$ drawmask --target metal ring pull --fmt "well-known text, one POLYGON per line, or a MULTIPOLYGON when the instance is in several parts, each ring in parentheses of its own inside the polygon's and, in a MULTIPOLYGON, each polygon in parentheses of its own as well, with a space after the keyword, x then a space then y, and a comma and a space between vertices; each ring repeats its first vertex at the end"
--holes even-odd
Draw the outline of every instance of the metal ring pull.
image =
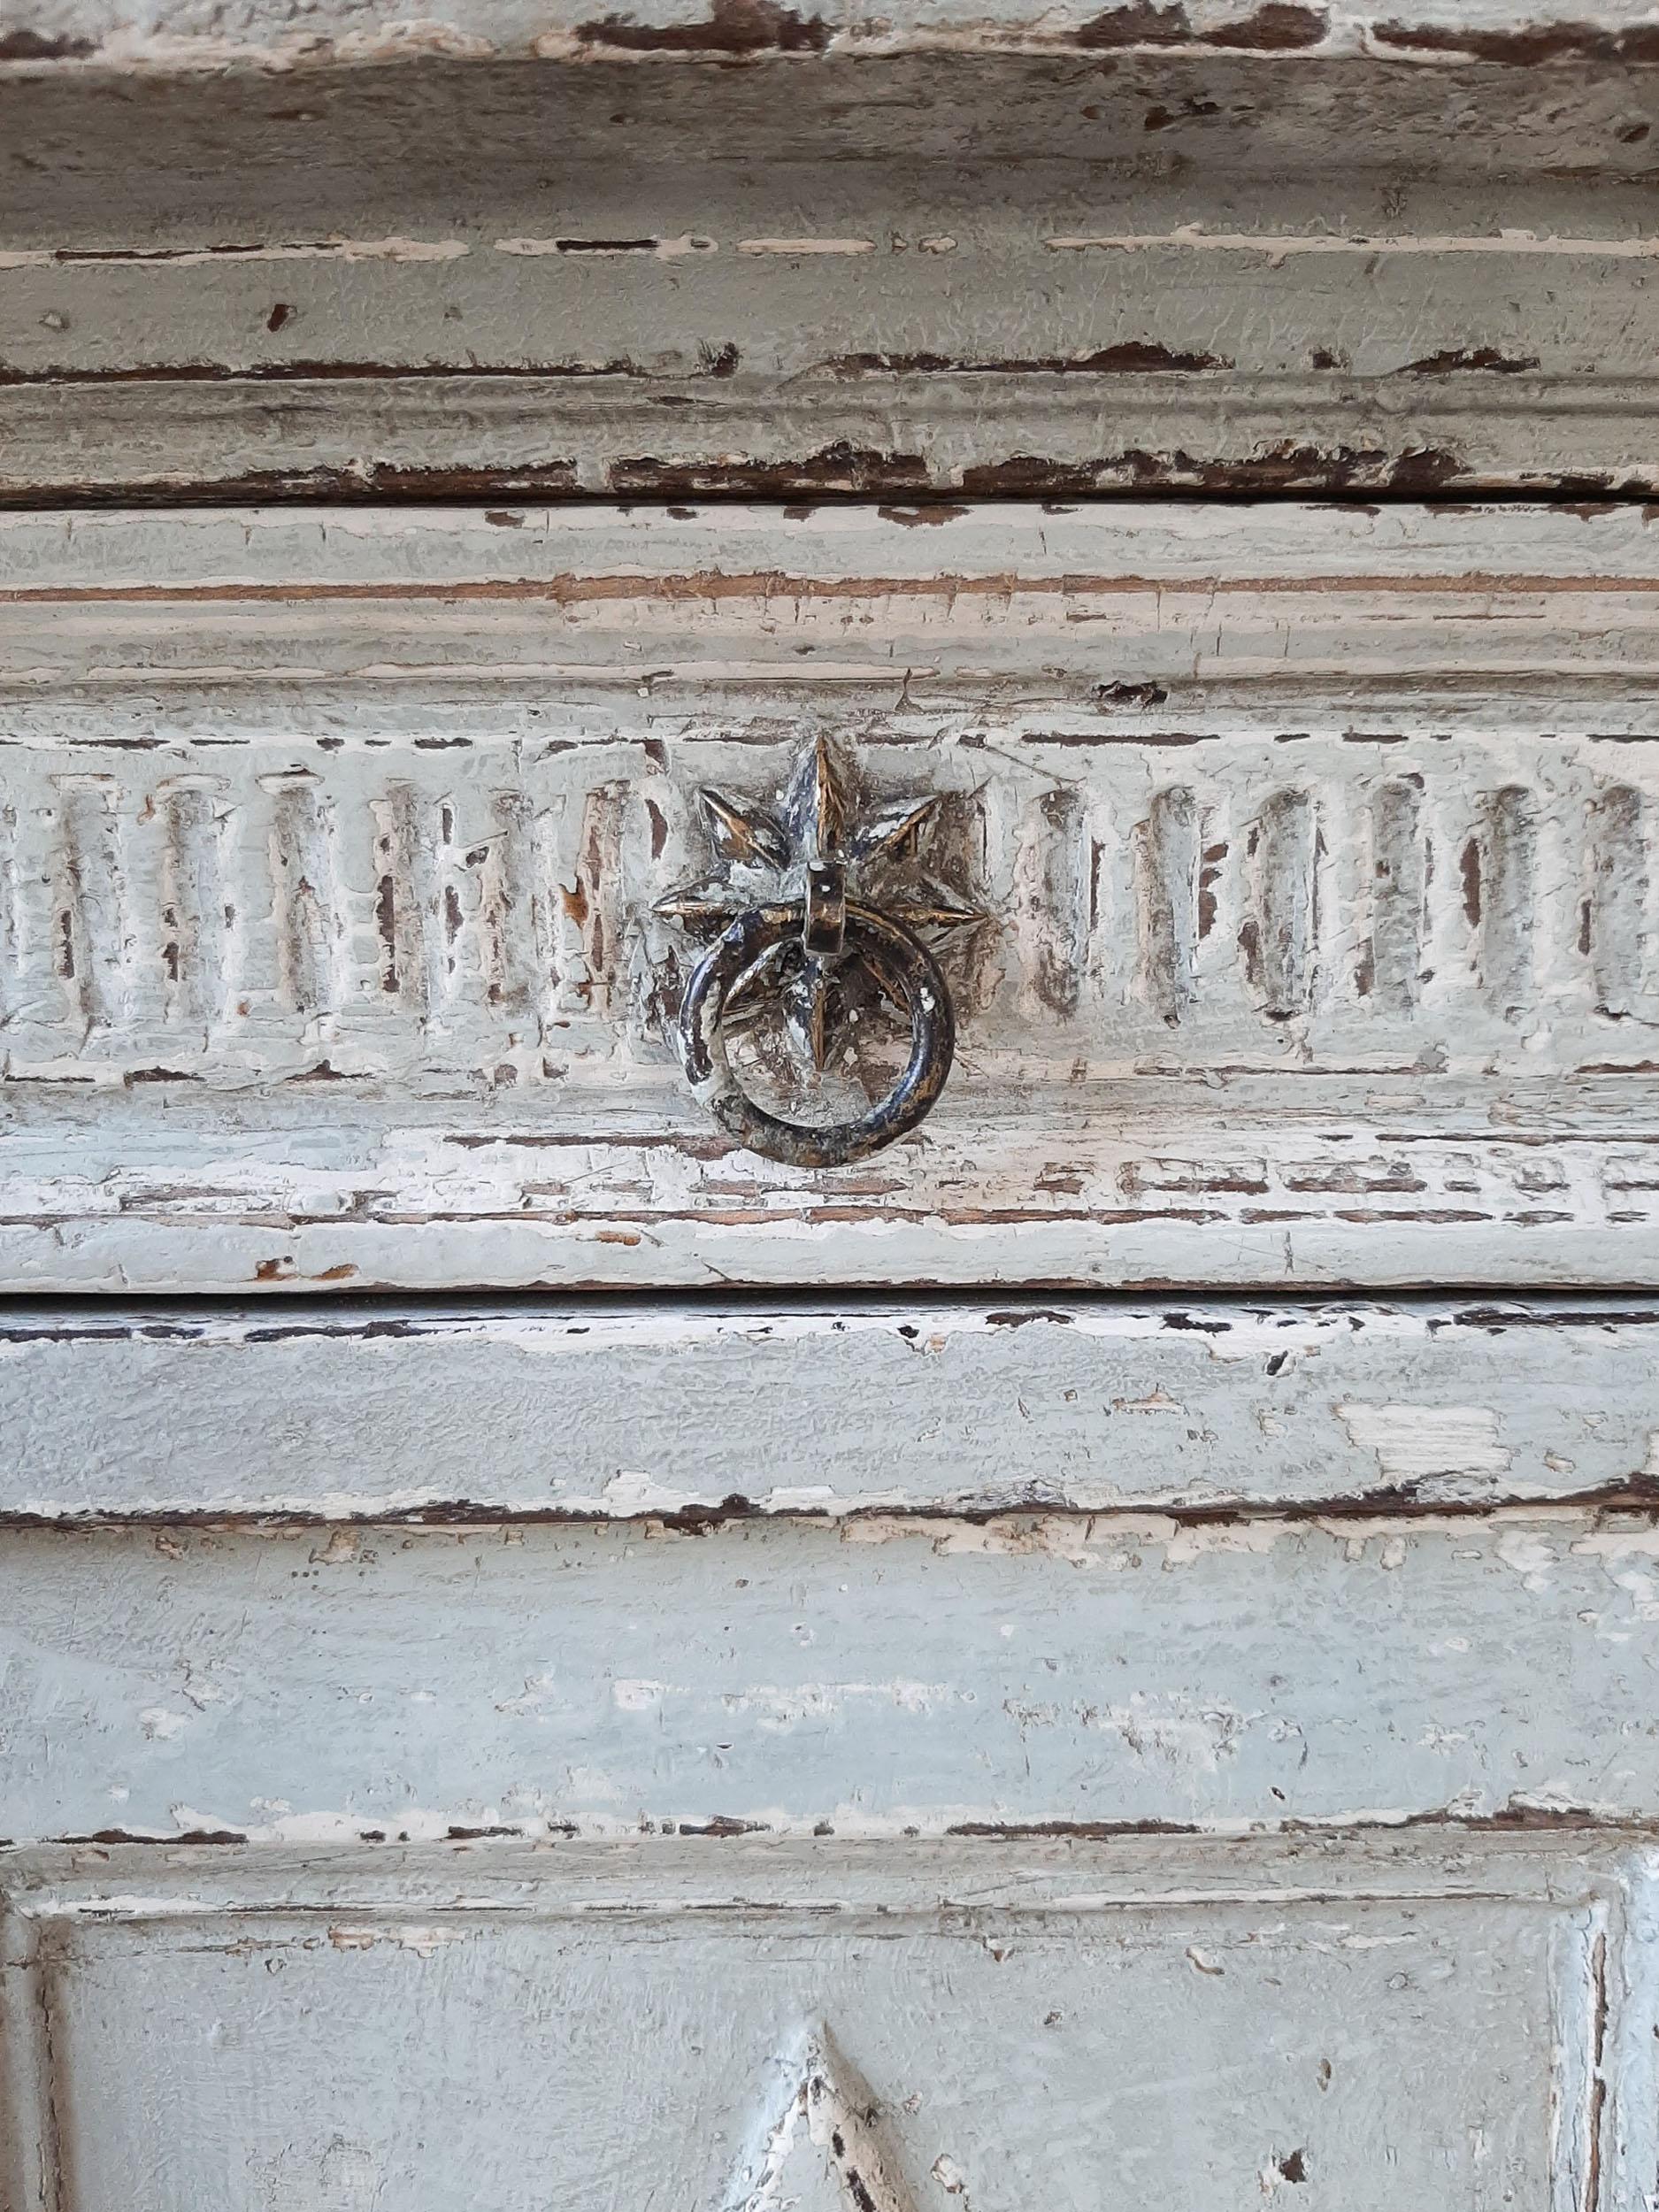
POLYGON ((680 1049, 692 1091, 717 1120, 750 1148, 772 1158, 812 1168, 845 1164, 865 1157, 912 1131, 931 1110, 948 1077, 955 1048, 954 1013, 943 977, 931 951, 905 925, 875 910, 854 904, 845 910, 845 936, 880 971, 909 1013, 912 1044, 907 1066, 892 1089, 862 1118, 823 1127, 790 1123, 763 1110, 747 1096, 731 1067, 722 1026, 722 1012, 733 985, 771 949, 799 932, 807 943, 810 905, 786 903, 745 909, 699 963, 687 984, 680 1018, 680 1049))
POLYGON ((656 911, 692 932, 718 934, 687 980, 675 1041, 690 1087, 712 1116, 751 1150, 801 1167, 838 1166, 866 1157, 915 1129, 937 1101, 952 1065, 956 1025, 949 989, 927 937, 938 938, 986 919, 979 910, 919 869, 918 847, 937 810, 937 798, 881 803, 855 813, 845 770, 822 738, 805 752, 775 814, 705 789, 701 799, 721 868, 659 900, 656 911), (726 1037, 733 1024, 777 1010, 795 1068, 821 1075, 837 1058, 856 1058, 848 1033, 885 997, 902 1011, 910 1025, 910 1056, 898 1079, 858 1118, 825 1125, 793 1121, 763 1109, 745 1091, 731 1064, 726 1037))

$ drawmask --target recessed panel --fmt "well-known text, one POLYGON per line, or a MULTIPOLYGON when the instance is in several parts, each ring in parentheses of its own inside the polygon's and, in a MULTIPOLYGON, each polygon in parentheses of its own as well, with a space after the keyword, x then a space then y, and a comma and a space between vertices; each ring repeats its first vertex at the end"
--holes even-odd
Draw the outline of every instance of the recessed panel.
POLYGON ((764 1851, 727 1872, 713 1846, 689 1879, 628 1845, 568 1870, 556 1855, 452 1855, 448 1868, 366 1878, 326 1859, 267 1881, 254 1857, 227 1880, 166 1866, 150 1896, 103 1893, 86 1859, 70 1895, 28 1899, 61 2205, 138 2212, 498 2208, 500 2212, 846 2207, 863 2212, 1039 2203, 1073 2212, 1125 2201, 1187 2212, 1267 2200, 1349 2212, 1473 2212, 1588 2206, 1607 2106, 1609 1945, 1618 1934, 1582 1864, 1537 1868, 1368 1863, 1363 1850, 1227 1863, 1141 1847, 1010 1867, 1007 1853, 890 1848, 882 1865, 841 1863, 828 1844, 768 1867, 764 1851))

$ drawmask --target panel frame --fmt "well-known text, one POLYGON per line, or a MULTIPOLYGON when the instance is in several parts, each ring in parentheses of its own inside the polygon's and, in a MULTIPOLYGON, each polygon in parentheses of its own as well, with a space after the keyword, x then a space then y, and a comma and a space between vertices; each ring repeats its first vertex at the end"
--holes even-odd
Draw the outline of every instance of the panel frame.
MULTIPOLYGON (((646 1924, 657 1940, 682 1927, 688 1939, 718 1941, 829 1925, 901 1940, 905 1927, 946 1929, 979 1943, 1035 1924, 1074 1929, 1125 1907, 1187 1911, 1204 1905, 1492 1901, 1532 1904, 1558 1917, 1556 2000, 1562 2020, 1551 2212, 1640 2212, 1659 2145, 1648 2054, 1659 2028, 1659 1964, 1655 1956, 1655 1851, 1650 1833, 1563 1830, 1531 1834, 1267 1839, 1218 1847, 1179 1839, 1124 1838, 1109 1845, 1025 1839, 1014 1846, 664 1840, 296 1850, 127 1846, 32 1849, 0 1857, 0 2046, 8 2055, 0 2139, 9 2212, 79 2212, 60 2162, 65 2085, 52 2054, 53 1975, 65 1970, 65 1947, 109 1926, 197 1926, 224 1936, 260 1914, 298 1915, 392 1935, 401 1924, 498 1916, 517 1922, 646 1924)), ((876 2212, 904 2212, 897 2193, 876 2212)))

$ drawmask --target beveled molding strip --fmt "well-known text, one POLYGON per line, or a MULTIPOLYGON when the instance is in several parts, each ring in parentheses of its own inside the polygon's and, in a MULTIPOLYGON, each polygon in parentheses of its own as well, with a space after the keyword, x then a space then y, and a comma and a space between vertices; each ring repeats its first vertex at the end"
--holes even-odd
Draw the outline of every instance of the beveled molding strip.
POLYGON ((1656 408, 1650 379, 1527 374, 1506 359, 1500 372, 1455 365, 1391 384, 1379 377, 1133 368, 1144 346, 1125 345, 1125 365, 1050 373, 976 366, 916 373, 874 355, 856 371, 787 377, 465 371, 225 371, 206 378, 152 368, 123 379, 59 373, 0 385, 0 501, 35 506, 87 501, 322 499, 365 503, 397 498, 811 499, 848 495, 885 503, 1179 493, 1256 498, 1328 495, 1415 499, 1497 491, 1581 499, 1653 496, 1659 468, 1644 437, 1656 408))
POLYGON ((1 525, 0 1010, 11 1110, 0 1279, 31 1288, 799 1279, 803 1248, 849 1281, 1643 1281, 1654 1276, 1650 1029, 1659 1015, 1652 686, 1659 669, 1659 534, 1638 511, 717 511, 577 509, 13 518, 1 525), (859 1173, 762 1169, 697 1116, 664 1037, 685 976, 685 949, 652 910, 711 858, 700 786, 764 803, 808 733, 849 751, 875 799, 937 794, 927 863, 991 918, 948 953, 962 1037, 956 1072, 921 1139, 859 1173))
MULTIPOLYGON (((1659 1303, 1503 1299, 1281 1304, 949 1299, 933 1293, 893 1301, 459 1305, 311 1301, 254 1310, 36 1304, 0 1316, 0 1426, 10 1440, 0 1525, 460 1525, 595 1519, 694 1532, 765 1517, 928 1516, 941 1540, 976 1541, 970 1522, 995 1515, 1126 1515, 1148 1542, 1201 1544, 1265 1520, 1338 1519, 1363 1544, 1407 1515, 1476 1517, 1525 1507, 1651 1516, 1659 1496, 1659 1303)), ((1031 1536, 1044 1549, 1087 1543, 1082 1519, 1031 1536)))

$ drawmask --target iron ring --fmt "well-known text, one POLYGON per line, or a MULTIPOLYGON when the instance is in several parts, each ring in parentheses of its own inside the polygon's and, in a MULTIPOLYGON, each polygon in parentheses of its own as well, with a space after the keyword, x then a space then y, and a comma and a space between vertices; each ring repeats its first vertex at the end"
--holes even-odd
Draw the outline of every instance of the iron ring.
POLYGON ((845 908, 845 940, 875 971, 909 1013, 911 1038, 909 1061, 893 1088, 858 1119, 817 1127, 793 1123, 766 1112, 745 1094, 731 1067, 721 1025, 725 1002, 733 985, 773 943, 801 936, 806 915, 803 901, 751 906, 740 913, 697 964, 686 987, 677 1030, 680 1056, 691 1089, 711 1115, 749 1149, 790 1164, 812 1168, 843 1165, 865 1158, 914 1130, 935 1103, 949 1072, 955 1048, 955 1020, 949 991, 933 953, 909 927, 875 909, 849 900, 845 908))

